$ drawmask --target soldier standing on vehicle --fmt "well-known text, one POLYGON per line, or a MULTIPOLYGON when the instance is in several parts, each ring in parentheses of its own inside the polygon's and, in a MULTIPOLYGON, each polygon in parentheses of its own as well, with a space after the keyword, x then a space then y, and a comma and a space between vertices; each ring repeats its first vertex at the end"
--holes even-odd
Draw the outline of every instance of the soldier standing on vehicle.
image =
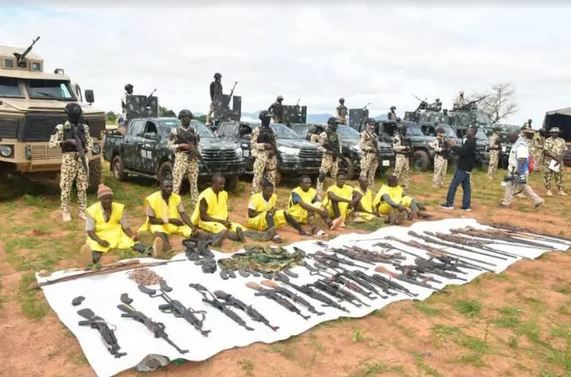
POLYGON ((222 75, 219 73, 214 73, 214 81, 211 82, 209 90, 211 101, 208 113, 206 119, 206 124, 211 125, 212 123, 212 116, 215 108, 214 101, 216 96, 223 94, 223 88, 221 83, 221 79, 222 75))
POLYGON ((493 132, 489 139, 489 157, 488 178, 493 179, 496 173, 498 166, 501 149, 501 144, 500 127, 494 127, 493 132))
POLYGON ((328 125, 326 131, 321 133, 319 137, 320 150, 323 152, 322 159, 316 186, 317 191, 319 196, 322 197, 323 193, 323 183, 328 172, 333 180, 335 180, 337 176, 339 168, 339 157, 341 157, 341 146, 337 132, 338 120, 334 117, 330 117, 328 120, 328 125))
POLYGON ((345 99, 340 97, 339 102, 339 106, 337 106, 336 110, 338 121, 339 119, 339 124, 346 125, 347 123, 347 118, 348 110, 346 106, 344 105, 345 99))
POLYGON ((58 124, 55 129, 55 133, 50 137, 49 146, 51 148, 61 147, 62 153, 62 159, 60 177, 61 200, 62 216, 64 222, 71 222, 70 203, 70 194, 75 180, 77 190, 79 207, 79 217, 85 220, 85 213, 87 201, 88 174, 89 174, 87 161, 85 155, 93 147, 93 140, 90 135, 89 126, 80 122, 82 111, 81 106, 76 103, 68 103, 65 108, 68 120, 63 124, 58 124))
POLYGON ((397 118, 396 109, 395 105, 390 107, 390 112, 388 113, 387 118, 390 122, 391 120, 396 121, 398 117, 397 118))
POLYGON ((124 86, 125 92, 122 97, 121 100, 122 113, 118 121, 119 129, 120 127, 120 132, 124 132, 124 127, 125 129, 128 121, 127 118, 127 97, 133 95, 133 90, 134 88, 132 84, 129 83, 124 86))
POLYGON ((438 126, 436 129, 436 138, 428 145, 435 151, 434 160, 433 184, 432 184, 434 188, 442 188, 444 180, 447 170, 448 164, 448 154, 449 150, 448 143, 445 137, 445 131, 443 127, 438 126))
POLYGON ((252 183, 252 193, 256 193, 260 191, 261 187, 261 183, 265 173, 269 182, 275 187, 276 181, 277 159, 277 146, 274 132, 270 126, 270 122, 272 114, 267 111, 261 111, 259 115, 261 125, 252 132, 251 141, 251 147, 252 155, 255 159, 253 166, 254 177, 252 183))
POLYGON ((378 166, 378 136, 375 132, 375 120, 371 118, 368 118, 365 123, 366 129, 360 134, 359 147, 362 151, 361 160, 361 167, 360 176, 368 180, 368 188, 372 191, 374 191, 375 177, 378 166))
POLYGON ((190 122, 194 117, 190 110, 184 109, 179 112, 178 118, 181 122, 179 127, 171 129, 171 134, 169 135, 168 146, 175 154, 175 158, 173 170, 173 192, 180 195, 180 189, 185 175, 187 176, 190 184, 191 201, 194 206, 198 198, 198 186, 197 186, 199 171, 199 161, 201 157, 199 149, 199 136, 193 127, 190 127, 190 122))
POLYGON ((408 186, 410 166, 409 157, 411 152, 412 152, 409 144, 406 139, 406 126, 400 123, 400 118, 397 118, 397 125, 396 132, 393 138, 392 146, 395 157, 395 163, 394 174, 402 185, 405 191, 408 191, 408 186))
POLYGON ((567 149, 565 141, 563 138, 558 137, 560 131, 558 127, 553 127, 548 132, 549 137, 545 141, 544 149, 543 153, 544 157, 544 183, 546 190, 546 196, 553 196, 551 189, 551 179, 555 178, 556 183, 558 190, 558 194, 562 196, 567 196, 564 190, 563 183, 563 157, 567 149))
POLYGON ((282 105, 283 99, 284 99, 282 95, 279 95, 276 100, 268 109, 269 112, 273 114, 273 119, 274 123, 282 123, 283 121, 283 103, 282 105))
POLYGON ((465 105, 464 92, 462 91, 460 91, 457 98, 455 99, 453 107, 455 109, 460 109, 464 107, 465 105))

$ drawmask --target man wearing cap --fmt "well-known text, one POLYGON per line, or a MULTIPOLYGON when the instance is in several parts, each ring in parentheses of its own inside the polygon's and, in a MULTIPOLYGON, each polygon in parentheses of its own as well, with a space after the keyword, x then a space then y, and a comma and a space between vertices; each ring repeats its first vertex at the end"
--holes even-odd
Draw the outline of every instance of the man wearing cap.
POLYGON ((368 185, 370 190, 374 190, 376 172, 378 167, 378 136, 375 132, 375 119, 370 118, 365 121, 365 130, 360 133, 359 147, 362 151, 360 163, 360 175, 368 180, 368 185))
POLYGON ((336 109, 337 118, 338 118, 340 124, 346 125, 347 123, 347 118, 348 110, 346 106, 344 104, 345 100, 344 98, 340 98, 339 100, 339 104, 336 109))
POLYGON ((448 164, 448 156, 449 148, 448 143, 445 137, 445 131, 443 127, 437 125, 436 132, 436 137, 429 145, 435 152, 433 166, 434 164, 433 181, 432 186, 435 188, 441 188, 443 185, 444 179, 446 175, 448 164))
POLYGON ((341 157, 341 146, 337 130, 338 120, 334 117, 330 117, 328 120, 328 125, 326 131, 320 134, 319 139, 320 151, 323 152, 316 188, 319 196, 323 196, 323 183, 328 173, 334 181, 338 173, 339 165, 339 157, 341 157))
POLYGON ((493 128, 493 132, 489 139, 489 157, 488 178, 493 179, 497 171, 501 149, 501 145, 500 128, 497 126, 493 128))
POLYGON ((113 201, 113 193, 110 188, 100 183, 97 192, 98 202, 90 206, 86 211, 86 224, 85 228, 87 235, 86 244, 80 249, 80 257, 82 264, 86 265, 91 263, 95 264, 99 263, 101 256, 109 251, 113 249, 122 249, 120 250, 132 249, 141 253, 147 253, 151 249, 135 242, 136 236, 129 227, 124 212, 124 205, 113 201))
POLYGON ((194 128, 189 125, 194 116, 190 110, 185 109, 180 111, 178 117, 181 123, 178 127, 171 129, 171 134, 169 135, 168 146, 175 154, 175 158, 173 170, 173 192, 180 195, 180 188, 185 175, 187 176, 190 184, 190 191, 192 204, 196 203, 198 196, 198 187, 199 161, 201 157, 199 147, 199 136, 194 128))
POLYGON ((214 102, 216 97, 223 94, 223 88, 221 82, 221 77, 222 77, 220 73, 214 73, 214 79, 211 83, 209 88, 209 92, 211 100, 210 106, 206 118, 206 124, 211 125, 212 121, 212 115, 214 111, 215 107, 214 102))
POLYGON ((62 154, 60 177, 61 202, 62 216, 64 222, 71 222, 70 201, 70 193, 75 180, 76 185, 79 205, 79 217, 85 220, 85 211, 87 203, 88 173, 88 165, 85 155, 93 148, 93 140, 90 135, 89 126, 81 122, 82 110, 80 105, 76 103, 70 103, 66 105, 65 110, 68 119, 62 124, 58 124, 55 129, 55 133, 50 137, 49 144, 49 148, 61 148, 62 154))
POLYGON ((557 186, 559 195, 566 196, 563 185, 563 171, 564 167, 563 162, 563 158, 567 150, 567 147, 564 139, 559 137, 560 129, 557 127, 553 127, 548 132, 549 137, 545 141, 543 153, 544 157, 544 185, 546 189, 546 196, 553 196, 551 189, 551 181, 554 177, 557 186))
POLYGON ((283 103, 282 105, 283 99, 284 99, 282 95, 279 95, 276 99, 276 100, 268 109, 268 113, 269 111, 273 115, 273 119, 274 123, 282 123, 283 121, 283 103))
POLYGON ((255 160, 253 166, 253 170, 254 174, 252 184, 252 193, 257 193, 261 190, 260 185, 265 173, 270 183, 275 186, 277 163, 277 147, 275 135, 273 130, 270 126, 271 116, 272 114, 267 111, 261 111, 259 115, 261 125, 253 130, 251 137, 251 146, 252 156, 255 160))

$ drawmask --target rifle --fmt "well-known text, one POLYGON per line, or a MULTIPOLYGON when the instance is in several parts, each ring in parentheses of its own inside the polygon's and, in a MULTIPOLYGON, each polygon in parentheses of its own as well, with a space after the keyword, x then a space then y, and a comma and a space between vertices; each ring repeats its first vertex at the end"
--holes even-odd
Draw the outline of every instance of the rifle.
POLYGON ((307 308, 309 312, 318 315, 322 315, 325 313, 317 311, 313 305, 298 295, 290 291, 286 288, 278 285, 274 282, 270 280, 264 280, 261 284, 273 289, 277 293, 291 300, 295 303, 298 303, 307 308))
POLYGON ((298 107, 299 107, 300 98, 299 97, 295 106, 298 107))
POLYGON ((138 286, 139 290, 153 298, 158 297, 162 298, 167 303, 157 306, 164 313, 170 313, 178 318, 182 318, 185 320, 204 336, 207 337, 211 330, 203 330, 203 323, 205 319, 206 311, 197 311, 190 308, 186 308, 180 301, 172 299, 167 293, 173 290, 167 284, 165 280, 160 280, 161 293, 156 295, 156 290, 148 288, 143 285, 138 286), (201 314, 201 319, 198 319, 195 314, 201 314))
MULTIPOLYGON (((500 251, 485 245, 479 241, 449 234, 438 233, 430 232, 425 232, 426 235, 434 237, 447 242, 460 244, 466 246, 499 254, 500 255, 516 259, 520 257, 520 256, 508 252, 500 251)), ((522 257, 522 258, 530 259, 526 257, 522 257)))
POLYGON ((145 107, 148 107, 149 106, 149 102, 151 99, 154 93, 155 93, 157 89, 156 88, 146 97, 145 102, 145 107))
POLYGON ((484 223, 484 224, 496 229, 502 229, 509 232, 516 233, 526 233, 530 236, 535 237, 541 239, 546 239, 546 242, 549 239, 557 241, 564 243, 571 243, 571 239, 563 237, 551 235, 546 233, 544 233, 537 231, 531 230, 527 228, 508 225, 504 224, 494 223, 484 223))
POLYGON ((357 307, 365 306, 369 307, 370 306, 359 299, 348 291, 344 289, 338 284, 333 281, 329 280, 325 280, 321 279, 323 280, 318 280, 313 283, 313 287, 314 287, 334 297, 338 298, 342 301, 347 302, 357 307))
POLYGON ((170 340, 168 335, 165 331, 165 325, 160 322, 155 322, 150 318, 130 305, 124 302, 116 307, 125 313, 121 313, 121 317, 130 318, 142 324, 153 334, 155 338, 160 338, 166 341, 170 345, 178 351, 179 353, 184 354, 188 352, 188 350, 184 350, 178 347, 175 343, 170 340))
POLYGON ((73 134, 76 145, 76 149, 79 155, 86 174, 87 175, 89 174, 89 170, 87 162, 85 155, 85 151, 78 134, 78 128, 82 125, 78 123, 79 124, 72 124, 72 134, 73 134))
POLYGON ((239 325, 243 327, 249 331, 254 331, 254 329, 248 326, 244 320, 238 315, 230 309, 222 302, 217 299, 207 288, 198 283, 190 283, 189 286, 199 292, 203 297, 202 301, 208 304, 218 310, 231 319, 239 325))
POLYGON ((368 106, 372 104, 373 103, 368 102, 370 103, 368 103, 361 109, 362 111, 366 110, 368 106))
POLYGON ((275 291, 272 289, 267 289, 262 287, 254 282, 247 282, 246 286, 256 291, 255 296, 262 296, 275 302, 286 309, 298 315, 306 320, 311 317, 303 315, 301 311, 293 304, 286 299, 281 296, 275 291))
POLYGON ((16 63, 18 67, 25 67, 24 62, 26 58, 26 57, 32 49, 35 44, 40 38, 40 36, 37 37, 37 38, 32 41, 31 45, 28 46, 22 54, 15 52, 14 55, 16 58, 16 63))
POLYGON ((225 301, 226 305, 231 306, 243 311, 254 321, 262 323, 274 331, 276 331, 280 328, 277 326, 272 326, 269 321, 252 306, 247 305, 238 299, 227 293, 218 289, 217 291, 214 291, 214 295, 219 299, 225 301))
POLYGON ((86 319, 78 322, 78 326, 89 326, 90 328, 98 330, 102 341, 110 354, 111 354, 117 359, 128 354, 120 351, 119 353, 120 347, 114 333, 116 329, 114 325, 112 330, 109 325, 103 318, 96 316, 91 309, 86 308, 78 311, 77 314, 86 319))
MULTIPOLYGON (((318 251, 310 256, 315 260, 319 262, 321 262, 324 260, 328 260, 343 264, 350 266, 355 267, 366 269, 368 269, 368 267, 366 266, 360 265, 348 259, 341 258, 334 255, 327 254, 321 251, 318 251)), ((370 263, 368 264, 374 264, 372 263, 368 262, 370 263)))
POLYGON ((397 274, 390 271, 383 267, 380 266, 375 269, 376 272, 381 272, 386 274, 392 277, 407 283, 415 285, 437 291, 438 289, 426 283, 426 280, 431 280, 428 278, 423 279, 425 280, 419 281, 412 277, 405 274, 397 274))
POLYGON ((504 231, 493 230, 491 231, 483 231, 469 226, 465 228, 467 230, 459 229, 451 230, 452 235, 456 233, 468 236, 474 238, 487 240, 493 243, 500 244, 509 245, 527 248, 533 248, 535 249, 540 248, 544 249, 549 248, 544 244, 514 237, 508 233, 504 231))

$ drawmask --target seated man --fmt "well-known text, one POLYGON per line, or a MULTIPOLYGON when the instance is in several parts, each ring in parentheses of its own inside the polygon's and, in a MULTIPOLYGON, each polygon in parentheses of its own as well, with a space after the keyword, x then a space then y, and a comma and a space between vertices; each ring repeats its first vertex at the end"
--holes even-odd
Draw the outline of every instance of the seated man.
POLYGON ((245 241, 245 238, 242 225, 229 221, 228 216, 228 193, 224 191, 225 179, 221 174, 215 174, 212 178, 212 182, 211 187, 206 189, 200 193, 197 204, 192 215, 192 223, 207 232, 218 236, 216 240, 212 245, 219 246, 226 237, 235 241, 245 241))
POLYGON ((359 180, 359 185, 354 188, 353 195, 355 205, 353 213, 354 217, 353 221, 357 223, 362 223, 368 221, 370 221, 376 217, 376 214, 373 210, 373 196, 372 191, 368 188, 369 184, 368 178, 360 175, 359 180))
MULTIPOLYGON (((300 178, 300 185, 292 190, 289 200, 287 214, 293 218, 298 224, 309 224, 314 214, 319 215, 327 225, 329 228, 332 224, 332 222, 328 216, 327 211, 322 208, 321 204, 318 200, 317 191, 312 187, 312 182, 310 176, 305 175, 300 178)), ((317 234, 317 227, 313 227, 311 234, 317 234)), ((300 234, 309 235, 309 233, 301 229, 300 234)), ((324 234, 321 230, 319 234, 320 235, 324 234)))
POLYGON ((398 178, 394 175, 388 176, 388 185, 383 185, 373 200, 373 209, 382 215, 389 215, 388 223, 399 225, 406 218, 411 219, 413 215, 423 218, 429 217, 429 215, 424 212, 425 208, 420 205, 416 200, 408 196, 403 196, 404 189, 398 184, 398 178))
POLYGON ((277 196, 274 192, 274 187, 272 183, 265 179, 262 183, 262 192, 253 194, 250 199, 248 207, 248 228, 260 231, 267 231, 271 233, 271 239, 275 242, 282 242, 280 235, 276 234, 275 229, 279 227, 287 222, 301 234, 304 234, 301 225, 290 215, 283 210, 275 210, 277 200, 277 196))
POLYGON ((147 253, 150 249, 141 244, 135 244, 136 236, 128 226, 124 212, 124 205, 119 203, 113 202, 113 193, 110 188, 100 183, 97 192, 98 202, 90 206, 86 211, 86 226, 87 238, 86 243, 81 249, 80 254, 81 262, 86 265, 91 263, 98 264, 102 255, 112 249, 133 249, 142 253, 147 253))
POLYGON ((165 250, 171 250, 168 235, 179 235, 188 238, 193 234, 199 233, 190 219, 184 208, 180 195, 173 193, 173 182, 169 179, 164 179, 161 183, 160 191, 154 193, 145 198, 144 204, 147 220, 139 230, 139 232, 149 231, 156 236, 153 246, 159 255, 165 250))
POLYGON ((334 219, 329 230, 333 230, 340 226, 345 227, 345 221, 350 211, 354 208, 357 203, 353 195, 353 187, 345 184, 346 181, 346 177, 344 173, 339 173, 336 178, 336 184, 329 187, 326 193, 326 196, 323 204, 328 213, 329 217, 334 219))

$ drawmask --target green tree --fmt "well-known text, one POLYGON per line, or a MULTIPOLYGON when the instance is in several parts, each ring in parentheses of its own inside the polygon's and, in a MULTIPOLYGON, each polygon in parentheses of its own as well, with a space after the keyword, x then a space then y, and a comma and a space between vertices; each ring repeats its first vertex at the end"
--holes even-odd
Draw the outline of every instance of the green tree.
POLYGON ((159 106, 159 117, 176 117, 176 113, 173 110, 165 108, 166 107, 159 106))
POLYGON ((117 114, 116 114, 112 111, 108 111, 106 114, 106 122, 109 123, 115 123, 117 120, 117 114))

